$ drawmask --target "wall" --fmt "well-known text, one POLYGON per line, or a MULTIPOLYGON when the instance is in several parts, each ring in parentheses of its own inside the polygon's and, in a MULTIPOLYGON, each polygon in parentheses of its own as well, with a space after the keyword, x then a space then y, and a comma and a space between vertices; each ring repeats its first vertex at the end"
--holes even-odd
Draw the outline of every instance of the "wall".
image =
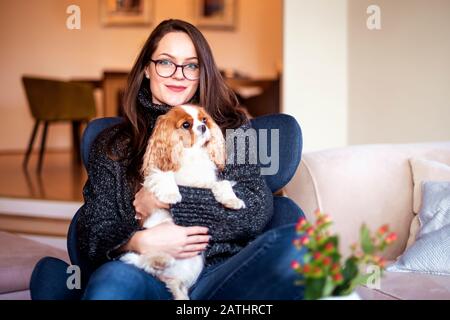
POLYGON ((310 151, 356 144, 381 143, 407 143, 450 140, 450 0, 332 0, 284 0, 284 89, 283 93, 284 111, 295 116, 302 126, 304 137, 304 151, 310 151), (366 25, 368 5, 377 4, 381 10, 381 30, 370 31, 366 25))
POLYGON ((311 150, 347 144, 347 118, 348 114, 347 91, 347 5, 345 0, 284 0, 284 74, 283 81, 284 87, 283 94, 284 112, 294 115, 302 127, 304 139, 304 150, 311 150))
MULTIPOLYGON (((28 74, 67 78, 76 77, 87 77, 100 78, 104 69, 129 70, 142 45, 155 25, 166 18, 179 18, 193 22, 193 0, 154 0, 154 24, 149 27, 102 27, 99 22, 99 2, 91 0, 42 0, 36 1, 24 0, 8 1, 0 0, 0 71, 1 94, 0 99, 0 151, 16 151, 25 149, 33 126, 20 80, 22 74, 28 74), (65 27, 67 16, 66 9, 69 4, 77 4, 81 9, 81 30, 69 30, 65 27)), ((213 50, 217 62, 220 68, 233 68, 255 77, 275 77, 282 62, 282 0, 239 0, 237 10, 238 15, 237 28, 234 32, 224 31, 203 31, 213 50)), ((48 147, 55 149, 67 148, 70 144, 70 128, 66 124, 50 126, 48 136, 48 147)))
POLYGON ((402 143, 450 140, 450 0, 379 0, 375 1, 363 0, 349 0, 349 30, 348 35, 349 45, 348 83, 349 91, 349 144, 378 143, 402 143), (366 8, 372 3, 380 6, 382 22, 381 30, 371 32, 366 28, 365 17, 366 8))

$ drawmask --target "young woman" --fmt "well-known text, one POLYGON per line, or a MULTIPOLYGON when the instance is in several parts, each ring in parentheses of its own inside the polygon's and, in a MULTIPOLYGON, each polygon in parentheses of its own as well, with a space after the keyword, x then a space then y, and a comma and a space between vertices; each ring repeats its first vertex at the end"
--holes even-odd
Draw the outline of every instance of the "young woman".
POLYGON ((290 269, 290 263, 298 253, 292 245, 296 230, 292 224, 263 233, 273 214, 273 197, 256 164, 227 164, 223 174, 225 179, 238 182, 233 188, 237 196, 245 202, 246 209, 230 210, 217 203, 209 189, 180 187, 182 202, 170 206, 157 200, 153 194, 141 188, 140 169, 147 142, 158 117, 174 106, 194 101, 204 107, 223 130, 233 128, 249 128, 249 123, 234 94, 225 84, 215 64, 211 50, 203 35, 191 24, 178 20, 167 20, 159 24, 149 37, 131 71, 124 100, 124 123, 102 132, 91 148, 88 166, 89 176, 84 191, 85 202, 77 226, 81 251, 96 269, 90 277, 84 293, 84 299, 172 299, 171 295, 162 282, 142 270, 117 260, 124 253, 131 250, 139 253, 164 252, 176 258, 188 258, 204 252, 207 265, 189 294, 192 299, 297 299, 302 297, 302 288, 295 285, 296 273, 290 269), (149 229, 141 229, 140 223, 147 213, 157 207, 170 209, 176 224, 164 223, 149 229))

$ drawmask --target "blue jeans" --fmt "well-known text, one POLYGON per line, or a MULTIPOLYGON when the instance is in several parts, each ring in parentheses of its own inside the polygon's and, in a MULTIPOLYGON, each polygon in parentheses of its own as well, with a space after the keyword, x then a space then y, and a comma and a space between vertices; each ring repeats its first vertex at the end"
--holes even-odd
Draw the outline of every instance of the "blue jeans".
MULTIPOLYGON (((254 300, 262 299, 271 300, 280 299, 284 300, 303 299, 304 288, 295 284, 298 279, 298 274, 290 268, 291 261, 300 257, 305 252, 296 249, 292 242, 296 236, 294 223, 266 231, 237 254, 223 262, 204 269, 195 285, 190 290, 190 298, 194 300, 226 300, 243 299, 254 300)), ((143 300, 169 300, 173 298, 163 282, 142 270, 138 268, 119 261, 112 261, 104 264, 91 275, 84 294, 83 299, 92 300, 98 299, 143 300)))

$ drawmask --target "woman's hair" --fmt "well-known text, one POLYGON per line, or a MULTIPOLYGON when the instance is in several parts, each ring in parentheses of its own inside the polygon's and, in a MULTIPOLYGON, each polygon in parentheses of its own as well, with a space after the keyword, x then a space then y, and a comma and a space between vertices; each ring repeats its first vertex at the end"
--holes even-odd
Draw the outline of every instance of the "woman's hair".
POLYGON ((151 124, 146 118, 149 113, 136 101, 140 88, 150 88, 150 80, 144 76, 144 71, 148 64, 160 41, 169 32, 184 32, 190 37, 196 50, 200 68, 199 86, 194 96, 194 100, 207 111, 223 131, 228 128, 236 128, 248 121, 245 112, 240 108, 238 100, 235 94, 225 83, 215 63, 210 47, 201 32, 193 25, 185 21, 170 19, 162 22, 152 31, 128 76, 127 87, 124 94, 122 110, 125 120, 123 127, 129 144, 126 157, 129 161, 127 173, 134 187, 141 181, 140 168, 142 164, 142 160, 150 134, 151 124))

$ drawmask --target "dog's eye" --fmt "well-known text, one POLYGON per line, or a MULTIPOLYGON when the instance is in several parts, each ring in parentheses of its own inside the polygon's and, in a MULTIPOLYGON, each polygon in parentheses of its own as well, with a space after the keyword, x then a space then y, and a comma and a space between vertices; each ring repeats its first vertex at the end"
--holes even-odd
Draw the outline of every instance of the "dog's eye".
POLYGON ((187 122, 185 122, 182 124, 183 128, 188 129, 190 127, 190 123, 186 121, 187 122))
POLYGON ((207 120, 208 119, 204 118, 202 119, 202 123, 206 124, 207 120))

